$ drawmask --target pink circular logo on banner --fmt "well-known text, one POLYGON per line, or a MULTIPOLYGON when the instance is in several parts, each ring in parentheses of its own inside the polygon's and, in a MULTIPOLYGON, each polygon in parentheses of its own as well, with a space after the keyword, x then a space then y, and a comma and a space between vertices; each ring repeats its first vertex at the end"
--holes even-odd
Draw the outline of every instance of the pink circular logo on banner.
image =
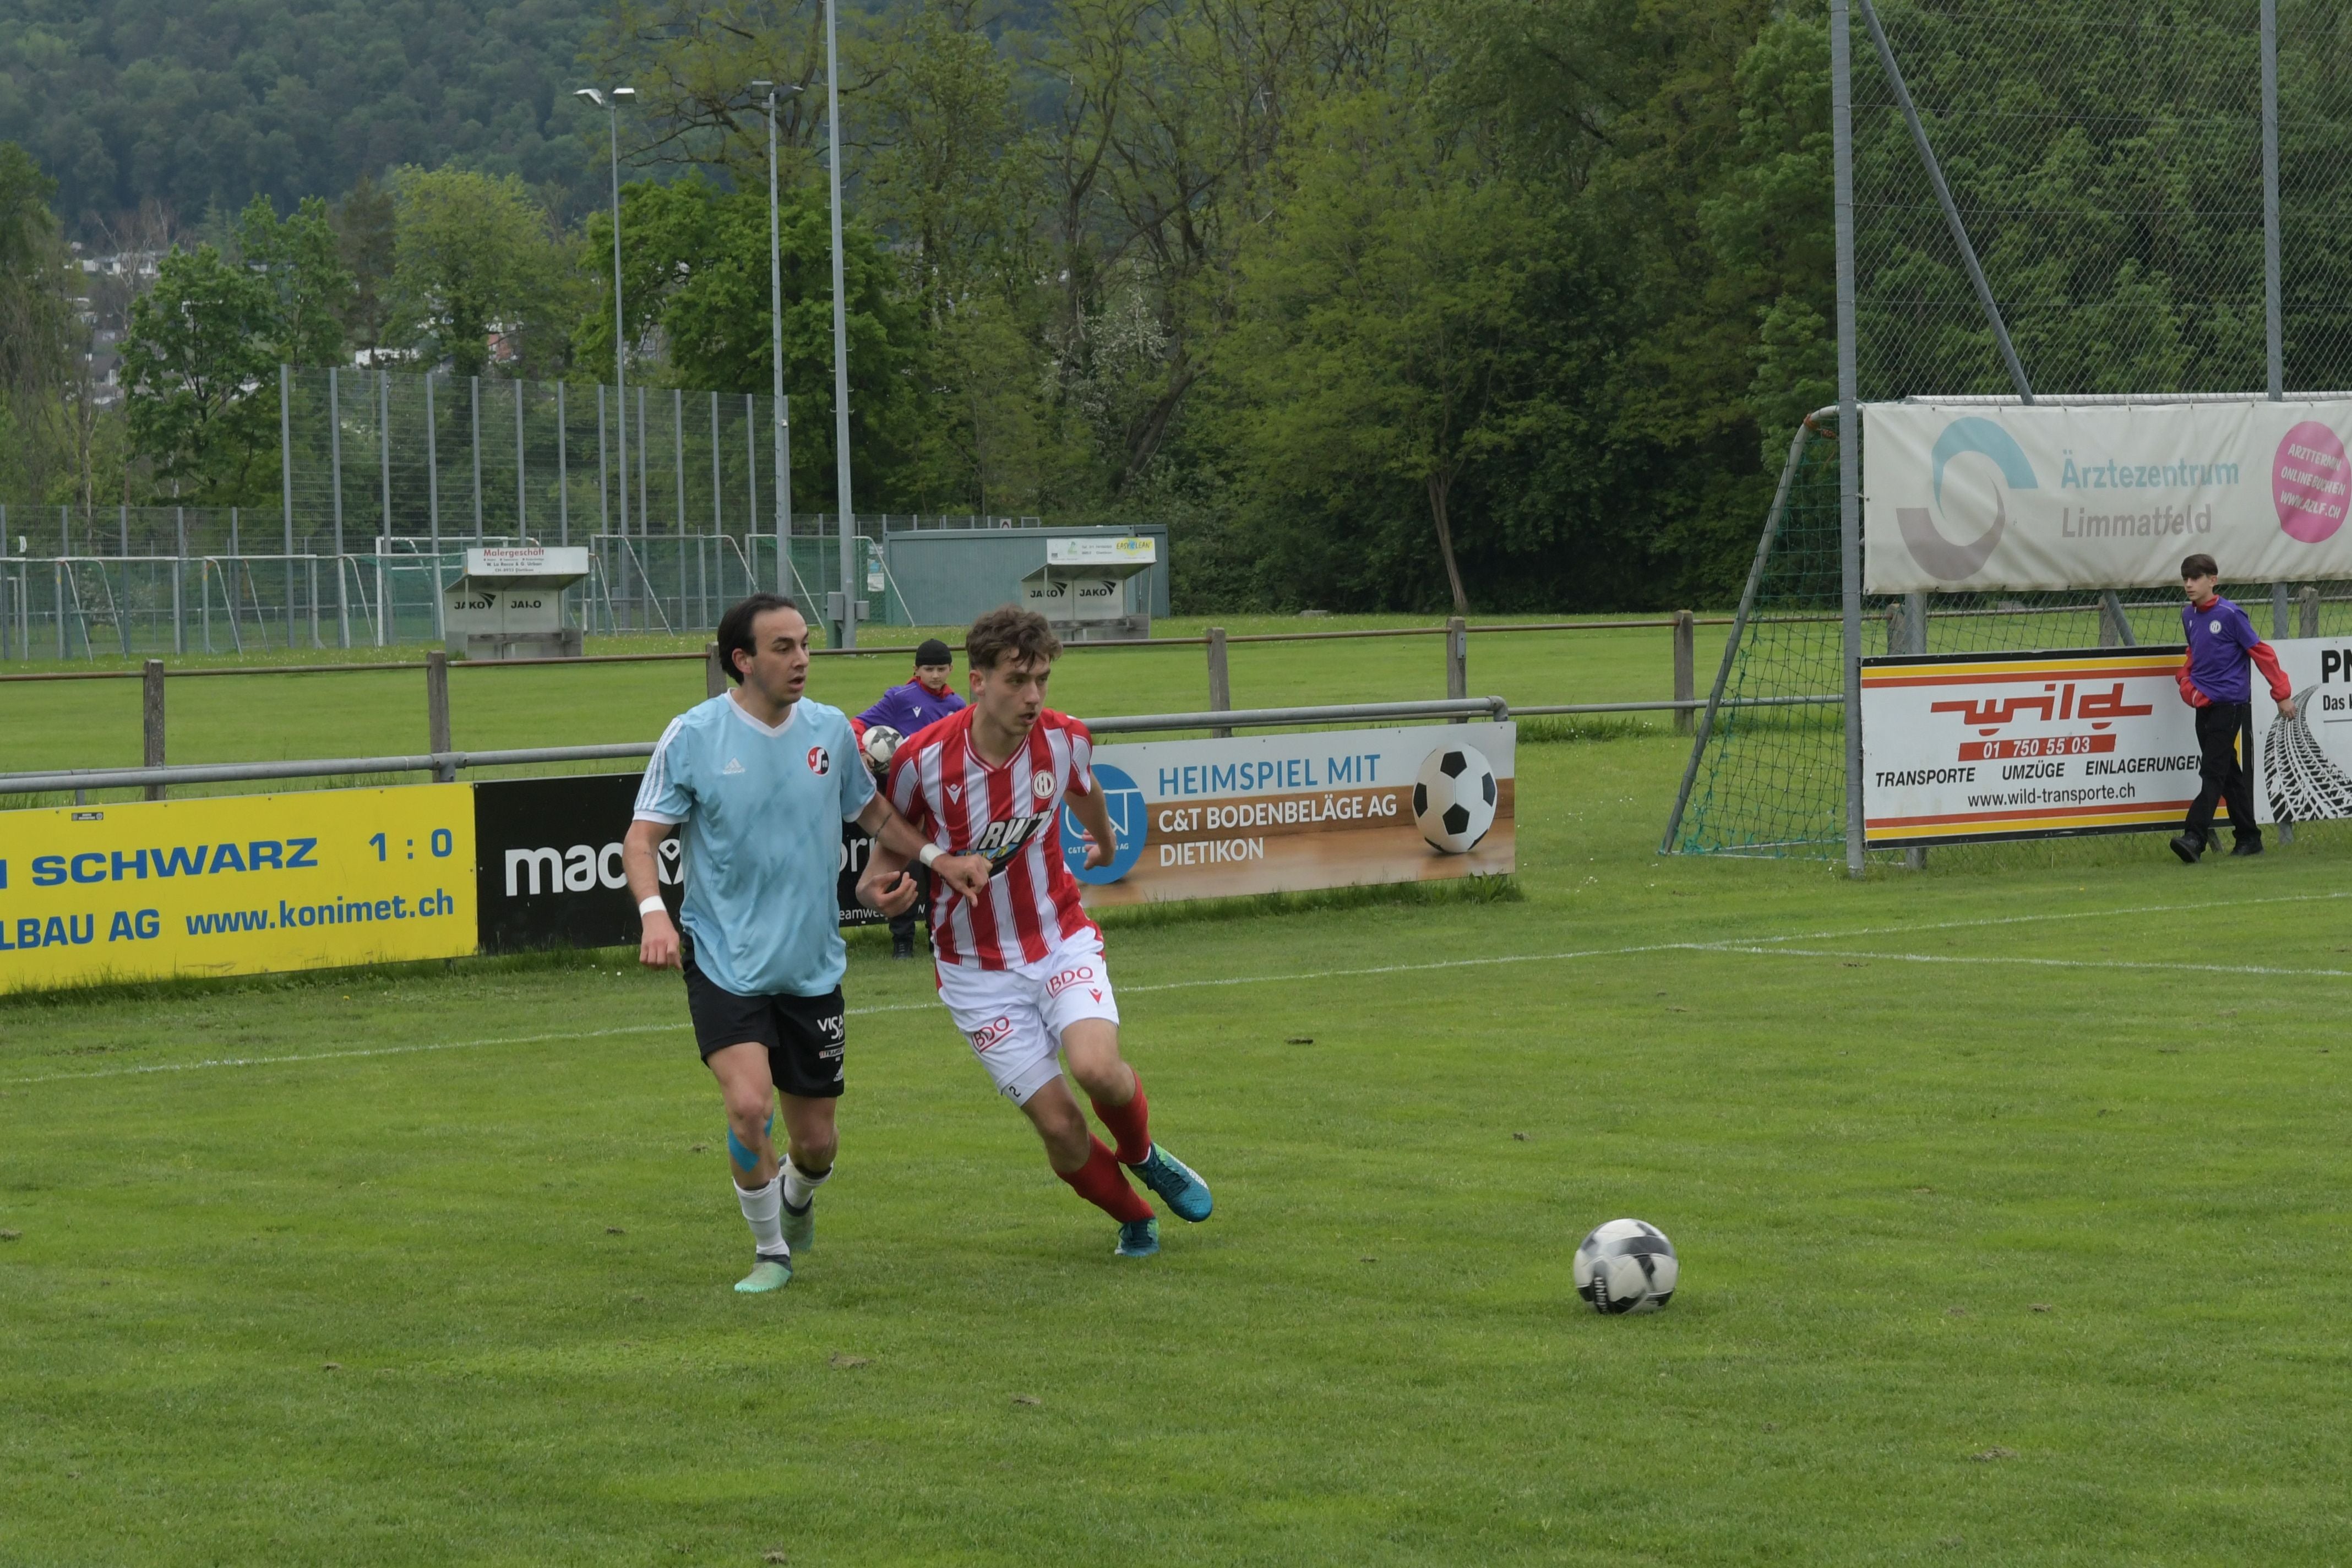
POLYGON ((2273 479, 2273 500, 2283 531, 2299 542, 2315 543, 2332 537, 2345 521, 2347 500, 2352 500, 2352 459, 2348 459, 2343 441, 2325 424, 2308 421, 2294 426, 2282 441, 2275 457, 2273 479))

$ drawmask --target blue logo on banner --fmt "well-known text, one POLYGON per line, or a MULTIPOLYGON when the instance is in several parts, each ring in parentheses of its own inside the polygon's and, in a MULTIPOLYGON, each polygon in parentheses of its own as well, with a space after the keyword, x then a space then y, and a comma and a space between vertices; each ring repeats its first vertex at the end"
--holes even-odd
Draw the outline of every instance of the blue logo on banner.
POLYGON ((1066 803, 1061 818, 1061 846, 1068 869, 1082 882, 1096 885, 1113 884, 1129 873, 1139 859, 1147 835, 1149 810, 1147 799, 1132 778, 1118 768, 1096 763, 1091 769, 1096 787, 1102 793, 1119 846, 1110 865, 1089 869, 1084 863, 1092 840, 1066 803))

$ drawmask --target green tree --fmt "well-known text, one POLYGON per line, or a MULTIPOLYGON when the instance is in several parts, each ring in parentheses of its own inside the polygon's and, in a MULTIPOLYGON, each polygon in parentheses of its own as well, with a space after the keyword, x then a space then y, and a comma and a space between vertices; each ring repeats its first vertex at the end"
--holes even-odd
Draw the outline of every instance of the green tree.
MULTIPOLYGON (((676 385, 737 393, 772 390, 769 214, 765 190, 725 192, 696 174, 671 184, 635 182, 623 189, 624 297, 633 342, 658 333, 667 348, 659 376, 676 385)), ((896 290, 898 268, 871 231, 853 222, 844 236, 853 440, 861 506, 919 505, 906 485, 923 421, 916 372, 923 349, 919 315, 896 290)), ((822 190, 805 187, 784 192, 780 205, 785 385, 793 401, 793 465, 796 504, 831 494, 835 488, 829 206, 822 190)), ((610 367, 613 336, 608 291, 576 327, 583 363, 610 367)), ((612 254, 609 221, 591 218, 587 249, 599 257, 612 254)))
POLYGON ((1470 608, 1455 539, 1466 521, 1456 508, 1465 479, 1483 463, 1559 418, 1538 371, 1545 324, 1530 311, 1537 266, 1550 240, 1530 193, 1492 173, 1461 140, 1436 130, 1420 107, 1382 93, 1336 100, 1318 118, 1294 158, 1296 184, 1265 242, 1244 255, 1243 386, 1251 396, 1248 445, 1261 483, 1270 489, 1345 495, 1357 475, 1390 475, 1421 495, 1455 614, 1470 608))
POLYGON ((341 317, 348 340, 363 348, 383 347, 390 318, 396 237, 396 210, 392 193, 363 172, 333 212, 332 217, 341 259, 353 284, 341 317))
POLYGON ((278 363, 275 349, 285 329, 279 301, 266 276, 226 260, 215 247, 204 244, 192 252, 175 251, 161 261, 155 288, 134 302, 121 356, 130 431, 134 448, 150 458, 155 492, 205 504, 248 504, 267 497, 277 478, 278 363))
POLYGON ((352 275, 343 263, 325 203, 318 197, 306 198, 292 215, 280 220, 267 197, 256 196, 237 220, 236 237, 242 263, 269 284, 276 304, 276 327, 271 346, 281 363, 316 368, 342 363, 344 355, 343 317, 355 289, 352 275))
POLYGON ((73 378, 78 336, 69 290, 73 279, 56 219, 47 205, 58 188, 26 151, 12 142, 0 142, 0 480, 19 495, 44 496, 65 458, 60 398, 73 378))
POLYGON ((570 328, 579 316, 581 287, 574 247, 557 235, 547 214, 516 176, 497 177, 449 167, 430 171, 411 167, 398 170, 391 181, 396 214, 391 336, 425 351, 429 360, 446 360, 457 376, 480 375, 490 362, 493 332, 502 338, 516 374, 549 374, 570 363, 570 328))

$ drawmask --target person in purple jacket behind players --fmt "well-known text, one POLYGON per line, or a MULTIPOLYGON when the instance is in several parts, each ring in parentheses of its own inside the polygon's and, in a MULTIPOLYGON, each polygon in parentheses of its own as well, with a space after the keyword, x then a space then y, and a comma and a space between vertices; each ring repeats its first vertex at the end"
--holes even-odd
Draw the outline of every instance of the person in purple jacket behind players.
POLYGON ((2212 825, 2217 803, 2226 802, 2234 838, 2232 857, 2260 855, 2263 848, 2247 773, 2238 755, 2238 736, 2248 729, 2251 703, 2250 661, 2261 668, 2282 718, 2292 719, 2295 711, 2291 687, 2273 649, 2258 637, 2243 610, 2218 594, 2218 565, 2210 555, 2196 552, 2182 562, 2183 586, 2189 601, 2182 612, 2188 651, 2177 678, 2184 700, 2194 708, 2202 786, 2189 813, 2184 831, 2170 841, 2171 849, 2184 863, 2194 864, 2214 842, 2212 825))
MULTIPOLYGON (((932 637, 920 644, 915 653, 914 680, 888 689, 878 700, 858 716, 854 726, 862 743, 866 729, 887 726, 904 739, 967 706, 950 689, 953 667, 950 650, 943 641, 932 637)), ((911 910, 890 920, 894 958, 913 958, 916 913, 911 910)))

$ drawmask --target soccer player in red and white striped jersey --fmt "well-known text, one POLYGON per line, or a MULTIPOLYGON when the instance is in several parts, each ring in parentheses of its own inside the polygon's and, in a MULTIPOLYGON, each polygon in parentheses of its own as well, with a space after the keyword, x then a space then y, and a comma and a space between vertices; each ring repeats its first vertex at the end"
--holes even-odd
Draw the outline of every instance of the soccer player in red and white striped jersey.
MULTIPOLYGON (((932 889, 932 935, 940 995, 1000 1091, 1021 1107, 1039 1133, 1055 1173, 1119 1223, 1118 1256, 1145 1257, 1159 1251, 1157 1220, 1125 1173, 1131 1172, 1185 1220, 1205 1220, 1213 1205, 1207 1184, 1152 1141, 1140 1079, 1118 1052, 1118 1016, 1097 928, 1081 907, 1078 884, 1063 858, 1058 824, 1065 804, 1091 837, 1087 865, 1108 865, 1118 850, 1116 833, 1089 769, 1092 740, 1083 723, 1044 706, 1052 666, 1062 646, 1041 616, 1008 605, 980 617, 965 637, 972 705, 906 738, 894 754, 887 788, 895 806, 942 856, 982 855, 993 869, 982 895, 969 898, 937 878, 932 889), (1116 1142, 1115 1151, 1094 1135, 1063 1079, 1058 1055, 1116 1142)), ((905 861, 878 847, 862 879, 878 890, 893 883, 905 861)))

